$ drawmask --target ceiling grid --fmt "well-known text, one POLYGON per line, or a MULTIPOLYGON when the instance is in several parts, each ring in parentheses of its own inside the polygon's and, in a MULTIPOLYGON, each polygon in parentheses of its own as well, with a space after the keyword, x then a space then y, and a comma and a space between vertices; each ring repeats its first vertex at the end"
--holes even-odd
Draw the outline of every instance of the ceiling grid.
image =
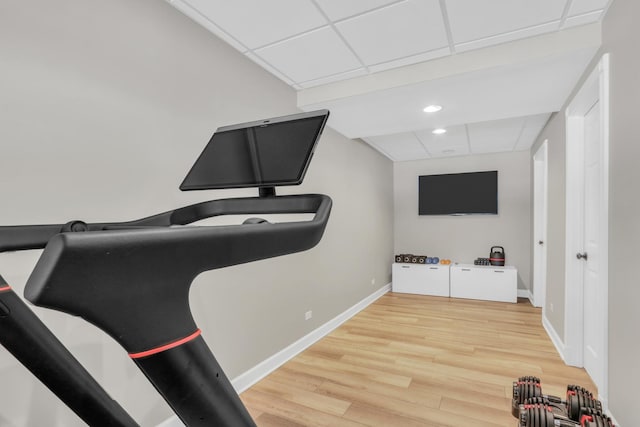
POLYGON ((394 161, 464 155, 529 149, 551 114, 559 110, 601 43, 599 23, 611 0, 268 0, 165 0, 299 92, 297 105, 304 111, 328 107, 332 112, 328 125, 349 138, 360 138, 394 161), (437 140, 427 136, 435 127, 447 127, 449 132, 437 140), (517 139, 501 125, 516 122, 521 126, 517 139), (423 113, 421 108, 434 103, 444 106, 441 112, 430 114, 423 113), (484 129, 482 135, 474 135, 473 129, 484 129))

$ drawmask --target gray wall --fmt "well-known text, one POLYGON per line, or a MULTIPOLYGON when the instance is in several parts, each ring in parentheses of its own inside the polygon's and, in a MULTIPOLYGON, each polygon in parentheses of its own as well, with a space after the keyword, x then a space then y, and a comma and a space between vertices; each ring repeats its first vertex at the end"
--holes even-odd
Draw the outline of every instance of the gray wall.
MULTIPOLYGON (((603 44, 592 64, 584 73, 586 79, 603 53, 610 53, 610 102, 609 233, 609 406, 617 421, 624 426, 637 425, 637 401, 635 384, 640 383, 640 369, 637 364, 640 350, 637 328, 640 323, 640 313, 637 308, 637 303, 640 299, 640 290, 636 268, 637 249, 640 238, 638 185, 640 178, 637 114, 640 109, 640 59, 637 46, 640 34, 636 19, 640 16, 640 2, 614 0, 604 19, 602 29, 603 44)), ((555 307, 564 308, 564 196, 559 189, 550 190, 549 220, 555 222, 554 229, 549 228, 549 261, 547 303, 553 302, 555 307), (552 263, 552 248, 558 259, 552 263)), ((552 187, 565 187, 565 127, 563 110, 555 116, 540 136, 533 150, 545 139, 549 138, 549 170, 552 187)), ((549 318, 553 327, 561 335, 564 329, 564 312, 559 311, 549 318)), ((574 92, 581 87, 580 81, 574 92)))
POLYGON ((495 245, 504 246, 507 264, 518 268, 518 288, 530 290, 531 276, 530 266, 531 248, 531 168, 529 151, 518 152, 401 162, 394 163, 394 222, 395 226, 394 245, 395 253, 412 253, 447 258, 460 263, 472 263, 477 257, 489 257, 490 247, 495 245), (498 215, 440 216, 418 216, 418 176, 432 174, 482 171, 485 170, 498 170, 498 215))
POLYGON ((566 207, 565 196, 566 181, 565 176, 566 163, 565 146, 565 117, 563 112, 554 114, 543 130, 532 148, 531 157, 546 139, 548 143, 548 203, 547 226, 547 286, 545 298, 545 304, 547 317, 560 338, 564 341, 565 267, 565 235, 566 231, 565 216, 566 207))
MULTIPOLYGON (((64 0, 56 2, 7 0, 0 3, 0 122, 0 224, 59 223, 74 219, 89 221, 133 219, 206 199, 257 194, 255 190, 180 193, 176 188, 217 126, 296 112, 296 92, 163 2, 156 0, 64 0)), ((393 240, 392 163, 361 142, 349 140, 327 128, 302 187, 280 190, 284 193, 320 192, 332 196, 335 205, 322 243, 308 252, 202 274, 195 280, 191 295, 194 313, 204 335, 231 379, 328 321, 389 282, 393 240), (304 312, 313 309, 313 319, 304 321, 304 312)), ((143 425, 152 425, 170 416, 170 411, 113 340, 89 324, 67 315, 35 308, 38 314, 123 406, 143 425)), ((73 426, 82 424, 4 350, 0 347, 0 426, 73 426)), ((19 294, 40 252, 0 254, 0 271, 19 294)))
POLYGON ((621 0, 615 0, 612 5, 603 23, 603 51, 610 52, 611 68, 610 135, 609 250, 609 397, 611 410, 621 425, 628 426, 637 424, 637 398, 632 396, 636 390, 635 384, 640 383, 640 369, 638 365, 640 346, 637 327, 640 323, 640 313, 637 307, 640 296, 637 269, 637 250, 640 239, 640 223, 637 216, 640 211, 640 199, 638 195, 640 147, 638 143, 638 113, 640 109, 640 58, 638 54, 640 3, 621 0))

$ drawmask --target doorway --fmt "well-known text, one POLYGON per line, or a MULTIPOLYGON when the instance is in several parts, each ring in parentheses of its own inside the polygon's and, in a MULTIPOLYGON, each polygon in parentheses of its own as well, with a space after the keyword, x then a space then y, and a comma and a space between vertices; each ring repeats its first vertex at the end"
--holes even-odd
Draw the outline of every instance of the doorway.
POLYGON ((548 152, 548 142, 546 139, 533 156, 534 166, 534 225, 533 248, 533 298, 532 302, 534 306, 543 308, 543 316, 546 316, 545 307, 547 268, 547 223, 548 201, 548 168, 547 164, 548 152))
POLYGON ((605 54, 566 110, 567 134, 566 154, 567 158, 566 209, 565 361, 570 365, 584 367, 598 388, 601 401, 607 407, 608 377, 608 178, 608 126, 609 104, 608 99, 609 57, 605 54))

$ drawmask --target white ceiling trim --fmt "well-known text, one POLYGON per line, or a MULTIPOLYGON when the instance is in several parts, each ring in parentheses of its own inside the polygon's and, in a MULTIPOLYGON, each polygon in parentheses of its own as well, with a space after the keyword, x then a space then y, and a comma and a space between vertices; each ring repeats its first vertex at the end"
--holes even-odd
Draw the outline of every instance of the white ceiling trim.
POLYGON ((483 48, 488 46, 492 46, 516 40, 521 40, 529 37, 533 37, 538 35, 551 33, 559 28, 560 21, 553 21, 551 22, 503 33, 456 44, 456 51, 461 52, 483 48))
POLYGON ((494 46, 487 47, 433 60, 384 71, 374 74, 331 83, 302 90, 297 93, 298 105, 300 107, 403 86, 481 70, 530 61, 563 54, 586 48, 599 47, 601 43, 601 23, 593 23, 560 32, 556 32, 494 46))

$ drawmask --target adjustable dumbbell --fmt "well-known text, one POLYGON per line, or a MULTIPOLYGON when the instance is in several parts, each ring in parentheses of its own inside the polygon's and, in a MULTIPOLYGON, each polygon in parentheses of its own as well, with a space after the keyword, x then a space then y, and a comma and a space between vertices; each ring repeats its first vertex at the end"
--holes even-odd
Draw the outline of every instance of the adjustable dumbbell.
POLYGON ((518 419, 521 412, 522 405, 529 404, 541 404, 550 409, 555 414, 577 422, 580 421, 581 411, 582 408, 590 408, 602 412, 601 402, 594 398, 591 392, 584 388, 576 385, 570 385, 567 387, 566 400, 563 400, 559 397, 542 394, 542 391, 539 378, 531 376, 521 377, 513 384, 512 415, 518 419))
POLYGON ((580 419, 581 409, 586 408, 602 412, 602 405, 600 401, 593 397, 592 393, 583 387, 575 385, 569 385, 567 388, 567 395, 566 400, 568 417, 573 420, 579 421, 580 419))
POLYGON ((541 404, 525 404, 521 406, 521 410, 518 421, 518 427, 614 427, 613 423, 609 417, 605 415, 599 410, 592 408, 585 408, 581 411, 580 420, 578 421, 571 420, 564 416, 554 413, 552 407, 541 404))

